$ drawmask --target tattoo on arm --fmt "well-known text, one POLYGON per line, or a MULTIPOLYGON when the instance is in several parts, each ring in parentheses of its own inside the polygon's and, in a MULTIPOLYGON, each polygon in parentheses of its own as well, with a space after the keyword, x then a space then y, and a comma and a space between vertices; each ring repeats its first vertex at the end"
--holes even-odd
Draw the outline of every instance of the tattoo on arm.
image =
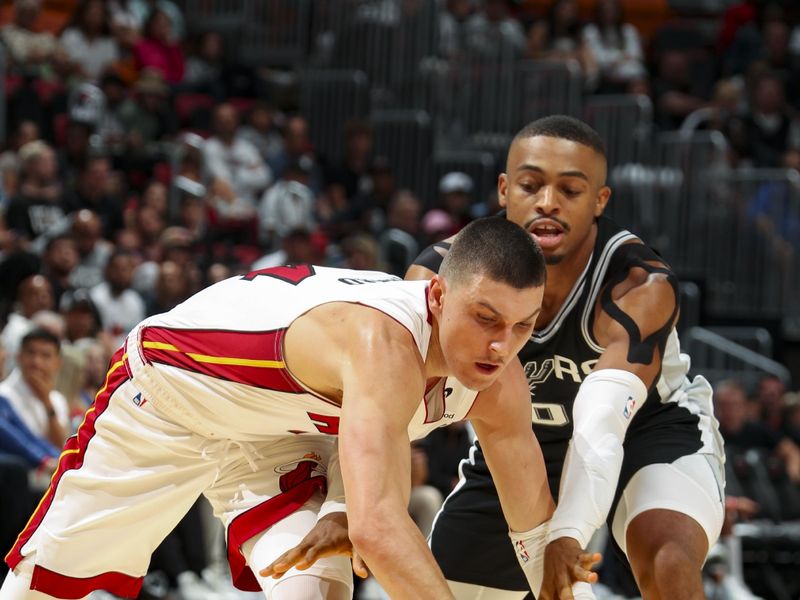
POLYGON ((616 274, 608 282, 603 291, 600 299, 603 310, 613 319, 622 325, 628 334, 630 341, 627 359, 629 363, 636 363, 646 365, 652 364, 656 347, 662 357, 670 333, 679 309, 678 280, 670 268, 651 265, 648 261, 663 261, 653 250, 641 244, 629 244, 619 249, 615 254, 608 270, 616 274), (613 288, 627 278, 631 267, 638 267, 651 274, 659 273, 665 275, 674 292, 675 300, 673 312, 664 325, 644 339, 636 322, 616 304, 612 296, 613 288))

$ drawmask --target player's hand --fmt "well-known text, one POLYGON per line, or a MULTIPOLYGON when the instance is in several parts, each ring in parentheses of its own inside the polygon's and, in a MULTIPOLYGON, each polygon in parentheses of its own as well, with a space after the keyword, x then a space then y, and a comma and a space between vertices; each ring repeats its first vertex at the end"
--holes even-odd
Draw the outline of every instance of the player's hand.
POLYGON ((335 512, 321 517, 314 527, 303 539, 298 545, 283 554, 260 572, 260 576, 279 578, 293 567, 299 570, 307 569, 322 557, 339 554, 351 556, 354 573, 360 577, 365 578, 369 575, 364 561, 354 550, 348 536, 347 516, 345 512, 335 512))
POLYGON ((539 600, 573 600, 572 585, 576 582, 596 583, 598 579, 597 574, 591 570, 594 564, 601 560, 601 553, 585 553, 576 539, 564 537, 555 540, 548 544, 545 550, 544 567, 544 577, 539 600))

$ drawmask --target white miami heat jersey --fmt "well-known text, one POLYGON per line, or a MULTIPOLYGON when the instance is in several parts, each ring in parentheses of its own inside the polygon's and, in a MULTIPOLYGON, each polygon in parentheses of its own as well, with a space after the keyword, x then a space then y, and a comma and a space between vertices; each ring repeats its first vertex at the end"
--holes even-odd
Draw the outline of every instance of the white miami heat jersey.
MULTIPOLYGON (((131 332, 126 343, 127 364, 133 382, 142 393, 141 402, 150 401, 162 413, 199 434, 216 438, 249 441, 293 434, 338 434, 340 405, 308 390, 291 373, 284 362, 283 341, 288 327, 297 318, 317 306, 332 302, 351 302, 371 307, 387 314, 409 330, 424 361, 427 354, 431 331, 427 306, 427 281, 404 281, 385 273, 347 270, 304 265, 261 270, 222 281, 202 291, 168 312, 146 319, 131 332)), ((427 390, 409 426, 410 439, 422 437, 435 428, 465 418, 477 394, 449 377, 427 390)))

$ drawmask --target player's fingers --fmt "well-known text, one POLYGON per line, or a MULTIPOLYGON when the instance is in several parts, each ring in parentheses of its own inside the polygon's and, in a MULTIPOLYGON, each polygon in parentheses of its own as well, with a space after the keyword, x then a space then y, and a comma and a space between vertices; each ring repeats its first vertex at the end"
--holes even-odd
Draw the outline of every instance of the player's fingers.
POLYGON ((278 578, 292 567, 302 555, 303 550, 296 547, 284 553, 269 565, 259 572, 261 576, 278 578))
POLYGON ((368 570, 364 561, 361 557, 357 552, 353 551, 352 561, 354 573, 361 578, 366 579, 369 575, 368 570))
POLYGON ((597 574, 590 570, 588 570, 576 565, 573 568, 573 576, 576 581, 581 581, 589 583, 593 583, 597 582, 598 578, 597 574))
POLYGON ((586 569, 590 569, 594 565, 598 563, 602 560, 602 554, 598 552, 594 553, 582 553, 579 557, 579 561, 582 566, 586 569))

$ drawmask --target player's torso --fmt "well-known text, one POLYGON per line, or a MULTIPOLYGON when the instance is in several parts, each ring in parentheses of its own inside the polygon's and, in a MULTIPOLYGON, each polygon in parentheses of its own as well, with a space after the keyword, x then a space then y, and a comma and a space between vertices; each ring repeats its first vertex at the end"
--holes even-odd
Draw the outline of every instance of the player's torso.
MULTIPOLYGON (((127 347, 129 369, 144 398, 151 401, 164 413, 204 436, 253 441, 274 435, 337 434, 340 414, 340 404, 308 390, 291 372, 284 359, 283 342, 287 329, 297 318, 316 307, 333 302, 350 302, 372 307, 390 316, 409 330, 424 360, 430 336, 425 282, 405 282, 383 273, 300 266, 264 270, 228 280, 202 291, 168 313, 151 317, 129 335, 127 347)), ((467 411, 457 409, 456 400, 469 402, 464 393, 451 393, 454 401, 446 402, 444 382, 428 392, 429 403, 422 401, 409 430, 415 437, 438 423, 443 424, 467 411)))
MULTIPOLYGON (((532 406, 532 425, 542 448, 553 493, 557 494, 564 458, 573 430, 572 416, 574 400, 582 382, 591 372, 604 350, 592 333, 596 306, 601 289, 615 274, 613 257, 621 247, 638 239, 608 219, 601 218, 598 223, 598 235, 594 250, 589 262, 553 319, 542 329, 536 331, 519 355, 529 383, 532 406)), ((710 388, 702 378, 690 384, 686 377, 689 366, 688 357, 680 353, 677 333, 673 330, 669 337, 663 361, 662 374, 647 400, 632 421, 626 439, 639 435, 683 436, 687 438, 676 452, 697 451, 701 446, 712 452, 716 427, 710 408, 710 388), (710 438, 701 442, 698 425, 700 419, 710 438)), ((482 453, 478 452, 473 460, 479 472, 484 469, 482 453)), ((664 463, 675 459, 666 452, 664 463)))

